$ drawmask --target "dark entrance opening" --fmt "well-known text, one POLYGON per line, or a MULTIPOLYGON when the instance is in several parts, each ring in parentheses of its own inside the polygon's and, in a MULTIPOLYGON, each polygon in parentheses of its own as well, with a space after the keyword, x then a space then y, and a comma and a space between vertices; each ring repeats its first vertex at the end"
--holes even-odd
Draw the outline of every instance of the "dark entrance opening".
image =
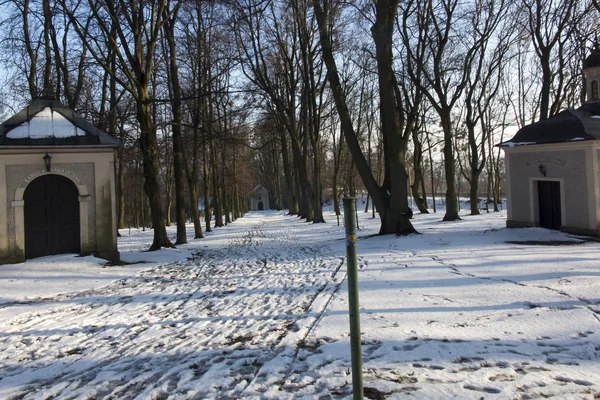
POLYGON ((540 227, 557 230, 560 229, 561 223, 561 211, 560 188, 560 183, 555 181, 538 181, 538 194, 539 216, 540 227))
POLYGON ((24 194, 25 244, 26 259, 49 255, 67 253, 80 253, 79 193, 73 182, 62 176, 49 174, 38 178, 31 182, 27 187, 24 194))
POLYGON ((259 201, 257 207, 258 205, 258 210, 264 210, 264 205, 262 201, 259 201))

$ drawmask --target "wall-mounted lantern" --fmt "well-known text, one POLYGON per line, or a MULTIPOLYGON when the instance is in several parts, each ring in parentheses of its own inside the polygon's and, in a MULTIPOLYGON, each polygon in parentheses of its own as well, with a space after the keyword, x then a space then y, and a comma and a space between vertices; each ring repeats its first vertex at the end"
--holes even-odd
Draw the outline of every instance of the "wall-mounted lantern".
POLYGON ((539 170, 542 176, 546 177, 547 173, 545 168, 541 163, 538 167, 539 170))
POLYGON ((47 172, 50 172, 51 170, 51 161, 52 157, 46 152, 45 156, 43 158, 46 168, 47 172))

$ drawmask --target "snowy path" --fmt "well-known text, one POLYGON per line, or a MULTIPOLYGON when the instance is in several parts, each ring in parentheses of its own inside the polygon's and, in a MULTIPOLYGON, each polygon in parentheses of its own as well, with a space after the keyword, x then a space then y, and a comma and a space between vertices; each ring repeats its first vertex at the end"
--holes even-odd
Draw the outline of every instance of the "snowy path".
MULTIPOLYGON (((123 279, 96 290, 57 296, 28 304, 34 312, 21 311, 18 317, 0 321, 0 399, 83 398, 202 398, 206 397, 227 398, 253 396, 281 381, 289 371, 289 364, 296 354, 296 344, 304 338, 343 278, 344 271, 339 272, 343 260, 324 244, 302 242, 287 225, 294 219, 274 214, 267 220, 259 214, 250 214, 236 223, 236 228, 223 232, 228 242, 225 247, 199 251, 192 259, 147 270, 135 278, 123 279)), ((3 304, 3 308, 17 305, 3 304)))
MULTIPOLYGON (((153 263, 104 268, 95 259, 58 256, 0 268, 0 399, 320 399, 348 399, 352 397, 347 290, 345 278, 343 227, 337 226, 335 215, 327 212, 328 224, 307 224, 278 212, 251 213, 227 227, 216 229, 207 238, 157 253, 139 253, 151 240, 151 233, 133 230, 120 240, 123 258, 129 261, 144 260, 153 263), (89 287, 95 289, 67 292, 69 284, 89 287), (53 286, 57 287, 24 289, 24 284, 53 286), (61 266, 63 273, 49 270, 61 266)), ((359 212, 359 281, 365 393, 370 399, 593 399, 600 398, 600 242, 583 242, 564 233, 537 228, 504 229, 506 213, 464 216, 462 221, 442 224, 440 215, 415 215, 413 222, 422 235, 377 237, 378 222, 359 212)))

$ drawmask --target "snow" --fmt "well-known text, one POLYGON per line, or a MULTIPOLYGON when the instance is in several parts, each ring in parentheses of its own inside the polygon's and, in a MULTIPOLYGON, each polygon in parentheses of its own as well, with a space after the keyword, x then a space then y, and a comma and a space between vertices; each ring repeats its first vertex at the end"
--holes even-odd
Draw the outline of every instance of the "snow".
POLYGON ((511 147, 518 146, 527 145, 538 144, 535 142, 506 142, 501 145, 511 147))
POLYGON ((584 140, 586 139, 579 137, 574 138, 570 139, 570 141, 575 141, 584 140))
MULTIPOLYGON (((189 244, 157 252, 144 252, 152 240, 152 231, 122 230, 119 242, 122 259, 133 264, 113 267, 94 257, 53 256, 0 267, 0 398, 41 399, 131 398, 146 399, 231 398, 283 399, 294 398, 351 398, 350 351, 344 232, 331 212, 326 213, 327 224, 307 224, 280 211, 254 212, 189 244)), ((359 211, 358 251, 364 384, 371 397, 439 399, 530 398, 593 399, 600 391, 600 348, 599 243, 540 228, 505 229, 506 212, 469 216, 463 213, 461 222, 441 222, 442 214, 415 214, 413 222, 420 234, 406 237, 376 236, 379 221, 359 211)))
POLYGON ((63 138, 77 136, 85 136, 85 132, 74 125, 60 113, 53 111, 50 107, 46 107, 36 114, 29 120, 9 131, 6 136, 11 139, 20 139, 27 138, 36 139, 53 137, 58 138, 63 138))
POLYGON ((591 116, 591 118, 596 119, 600 119, 600 115, 595 115, 591 116))

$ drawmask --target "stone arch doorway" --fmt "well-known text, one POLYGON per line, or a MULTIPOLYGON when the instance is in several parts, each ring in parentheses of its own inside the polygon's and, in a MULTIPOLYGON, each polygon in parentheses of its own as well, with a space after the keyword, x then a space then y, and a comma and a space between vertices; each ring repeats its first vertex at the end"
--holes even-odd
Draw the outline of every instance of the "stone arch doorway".
POLYGON ((55 254, 70 253, 79 253, 81 248, 80 239, 80 225, 79 192, 76 185, 69 179, 63 176, 54 174, 46 174, 35 179, 27 186, 24 192, 25 254, 26 259, 55 254))
POLYGON ((262 201, 259 201, 257 206, 258 210, 264 210, 264 205, 262 201))

